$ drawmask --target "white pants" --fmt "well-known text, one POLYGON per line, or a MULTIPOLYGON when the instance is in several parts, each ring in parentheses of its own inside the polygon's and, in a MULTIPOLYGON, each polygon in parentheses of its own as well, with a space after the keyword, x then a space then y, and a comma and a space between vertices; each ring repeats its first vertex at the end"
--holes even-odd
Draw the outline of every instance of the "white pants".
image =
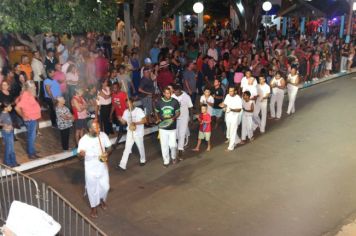
POLYGON ((342 72, 347 70, 347 67, 348 57, 346 57, 342 56, 341 59, 340 67, 340 71, 342 72))
POLYGON ((172 130, 159 129, 160 142, 162 155, 163 161, 165 165, 168 165, 170 162, 170 158, 173 160, 177 159, 176 158, 176 150, 177 146, 176 137, 176 129, 172 130))
POLYGON ((288 114, 296 112, 295 111, 295 102, 298 91, 298 87, 290 84, 288 84, 287 87, 288 93, 289 103, 287 111, 288 114))
POLYGON ((252 118, 253 118, 253 114, 249 112, 244 112, 242 119, 242 123, 241 138, 242 140, 246 140, 246 138, 247 136, 250 140, 253 136, 253 126, 252 128, 253 123, 252 118))
POLYGON ((188 128, 189 118, 184 118, 182 119, 178 119, 177 122, 177 132, 178 146, 178 150, 184 150, 185 140, 187 136, 188 128))
POLYGON ((122 158, 119 165, 122 169, 126 169, 127 165, 128 158, 130 153, 131 155, 133 143, 134 144, 135 143, 139 151, 140 157, 140 163, 145 163, 146 161, 145 154, 145 150, 144 146, 143 137, 139 137, 132 135, 132 132, 128 131, 127 133, 125 147, 122 157, 122 158))
POLYGON ((281 118, 282 113, 282 109, 284 97, 284 92, 283 90, 279 90, 278 92, 272 94, 270 102, 270 109, 271 117, 274 118, 281 118), (276 110, 275 105, 277 105, 277 112, 276 114, 276 110))
POLYGON ((238 126, 239 116, 231 116, 228 114, 226 114, 226 126, 227 128, 226 133, 226 137, 229 141, 228 151, 229 150, 233 150, 236 143, 238 143, 239 142, 235 142, 240 139, 238 136, 237 132, 238 126))
POLYGON ((88 195, 89 201, 91 208, 93 208, 97 206, 101 203, 101 200, 106 200, 108 192, 110 188, 109 181, 109 176, 108 169, 105 163, 102 163, 97 160, 93 160, 95 161, 89 161, 92 163, 86 163, 85 166, 85 174, 86 190, 88 195))
POLYGON ((267 117, 267 100, 263 100, 265 101, 257 101, 255 105, 254 111, 253 122, 254 122, 253 126, 253 130, 254 130, 258 127, 260 127, 260 132, 265 132, 266 121, 267 117), (261 112, 261 118, 260 115, 259 115, 261 112))

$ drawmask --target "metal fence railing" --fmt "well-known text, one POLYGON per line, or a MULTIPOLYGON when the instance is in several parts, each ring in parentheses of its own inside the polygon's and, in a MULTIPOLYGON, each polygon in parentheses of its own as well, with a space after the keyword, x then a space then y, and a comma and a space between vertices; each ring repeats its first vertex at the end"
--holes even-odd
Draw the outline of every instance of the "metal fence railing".
POLYGON ((104 236, 108 235, 100 229, 87 217, 82 213, 72 204, 53 188, 43 183, 41 191, 36 180, 24 174, 10 168, 0 163, 0 221, 5 222, 9 212, 11 204, 15 200, 23 202, 41 209, 54 218, 61 226, 61 230, 58 235, 69 236, 81 236, 79 235, 88 236, 104 236))

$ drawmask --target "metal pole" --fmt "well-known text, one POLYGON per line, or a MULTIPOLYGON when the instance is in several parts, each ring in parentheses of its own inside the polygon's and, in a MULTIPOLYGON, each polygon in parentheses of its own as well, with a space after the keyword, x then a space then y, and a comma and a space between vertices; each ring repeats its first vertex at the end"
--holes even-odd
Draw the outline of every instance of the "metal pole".
POLYGON ((341 18, 340 27, 339 38, 343 38, 344 33, 345 21, 345 15, 341 16, 341 18))
POLYGON ((301 23, 300 27, 301 35, 304 35, 305 33, 305 24, 306 18, 304 17, 301 18, 301 23))
POLYGON ((129 49, 132 45, 131 36, 131 31, 130 14, 130 4, 128 3, 124 3, 124 13, 125 31, 126 43, 129 49))
POLYGON ((203 21, 203 17, 204 13, 202 12, 198 14, 198 36, 200 36, 202 34, 203 30, 203 26, 204 22, 203 21))
POLYGON ((287 32, 287 28, 288 18, 287 17, 283 17, 283 20, 282 33, 283 36, 286 36, 287 32))

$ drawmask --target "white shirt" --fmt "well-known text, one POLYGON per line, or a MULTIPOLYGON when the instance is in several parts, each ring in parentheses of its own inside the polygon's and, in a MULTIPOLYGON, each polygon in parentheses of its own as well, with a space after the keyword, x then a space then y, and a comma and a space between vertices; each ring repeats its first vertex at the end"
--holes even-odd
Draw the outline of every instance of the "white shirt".
POLYGON ((211 115, 212 115, 213 107, 209 105, 208 106, 208 102, 210 103, 214 103, 214 98, 211 96, 208 97, 208 100, 203 94, 200 99, 200 103, 202 104, 206 104, 207 106, 207 112, 211 115))
POLYGON ((250 96, 251 98, 257 96, 258 94, 257 88, 257 84, 255 85, 247 85, 243 90, 243 92, 248 91, 249 91, 251 95, 250 96))
MULTIPOLYGON (((278 80, 275 78, 273 78, 271 82, 270 81, 271 85, 281 86, 281 84, 282 78, 278 79, 278 80)), ((272 90, 273 94, 282 93, 284 93, 284 90, 277 87, 276 87, 272 88, 272 90)))
MULTIPOLYGON (((99 95, 98 96, 98 105, 110 105, 112 100, 111 97, 111 95, 110 97, 106 99, 103 97, 99 95)), ((107 96, 109 96, 110 94, 110 88, 106 88, 108 89, 102 89, 101 92, 102 92, 107 96)))
MULTIPOLYGON (((251 110, 252 104, 253 104, 255 103, 251 100, 247 102, 244 100, 243 99, 242 104, 243 108, 246 110, 251 110)), ((254 112, 249 112, 245 111, 244 110, 243 115, 251 116, 253 113, 254 112)))
MULTIPOLYGON (((122 119, 126 121, 128 125, 128 126, 133 122, 140 122, 144 117, 145 119, 145 115, 142 109, 137 107, 135 107, 130 113, 129 109, 126 109, 123 114, 122 119)), ((137 125, 136 126, 136 130, 134 131, 127 130, 129 136, 129 132, 133 132, 133 135, 137 137, 143 137, 144 135, 144 124, 139 124, 137 125)))
POLYGON ((271 91, 270 86, 266 83, 262 85, 260 84, 257 86, 258 96, 259 94, 258 101, 262 102, 263 101, 267 101, 268 98, 264 99, 264 97, 266 97, 266 95, 271 93, 271 91))
POLYGON ((193 106, 191 99, 185 92, 181 92, 183 93, 179 96, 177 96, 174 94, 171 96, 174 98, 179 102, 180 106, 180 115, 177 120, 181 120, 185 119, 189 120, 189 108, 192 108, 193 106))
POLYGON ((31 67, 33 71, 34 79, 33 77, 34 81, 42 81, 42 78, 39 76, 43 75, 44 77, 46 76, 45 73, 44 65, 43 65, 42 61, 39 60, 35 58, 34 57, 31 63, 31 67))
POLYGON ((217 49, 213 48, 215 49, 209 48, 207 54, 207 55, 211 57, 216 61, 218 61, 218 53, 217 49))
POLYGON ((257 86, 257 82, 255 78, 253 77, 251 77, 248 79, 245 75, 241 80, 241 87, 243 92, 246 91, 246 88, 248 85, 249 79, 255 79, 254 80, 254 81, 252 85, 253 86, 257 86))
POLYGON ((57 51, 58 53, 62 52, 63 53, 59 55, 59 63, 62 64, 66 63, 68 59, 68 49, 66 48, 65 47, 63 44, 59 44, 57 47, 57 51))
POLYGON ((242 109, 242 99, 237 95, 233 96, 233 97, 228 94, 225 98, 224 102, 223 102, 226 106, 226 120, 231 120, 229 121, 236 119, 236 122, 238 122, 239 112, 234 112, 230 110, 233 109, 242 109))
POLYGON ((84 135, 79 141, 78 148, 78 153, 81 151, 85 151, 85 168, 90 167, 94 167, 95 164, 102 164, 102 162, 100 162, 99 157, 102 153, 103 150, 105 153, 105 148, 109 148, 111 145, 111 143, 108 137, 104 132, 100 132, 99 137, 93 137, 92 137, 88 134, 84 135), (100 147, 99 138, 100 136, 101 145, 101 149, 100 147))

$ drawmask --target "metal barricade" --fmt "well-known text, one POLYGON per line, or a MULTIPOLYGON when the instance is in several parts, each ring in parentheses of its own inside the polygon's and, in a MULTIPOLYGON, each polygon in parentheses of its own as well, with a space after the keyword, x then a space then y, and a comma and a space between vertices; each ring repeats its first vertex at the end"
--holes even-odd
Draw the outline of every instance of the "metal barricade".
POLYGON ((23 202, 41 209, 54 218, 61 226, 61 230, 58 235, 69 236, 81 236, 79 235, 88 236, 108 236, 89 219, 52 187, 42 183, 42 192, 36 180, 26 175, 0 163, 0 221, 5 222, 10 209, 11 203, 15 200, 23 202))

